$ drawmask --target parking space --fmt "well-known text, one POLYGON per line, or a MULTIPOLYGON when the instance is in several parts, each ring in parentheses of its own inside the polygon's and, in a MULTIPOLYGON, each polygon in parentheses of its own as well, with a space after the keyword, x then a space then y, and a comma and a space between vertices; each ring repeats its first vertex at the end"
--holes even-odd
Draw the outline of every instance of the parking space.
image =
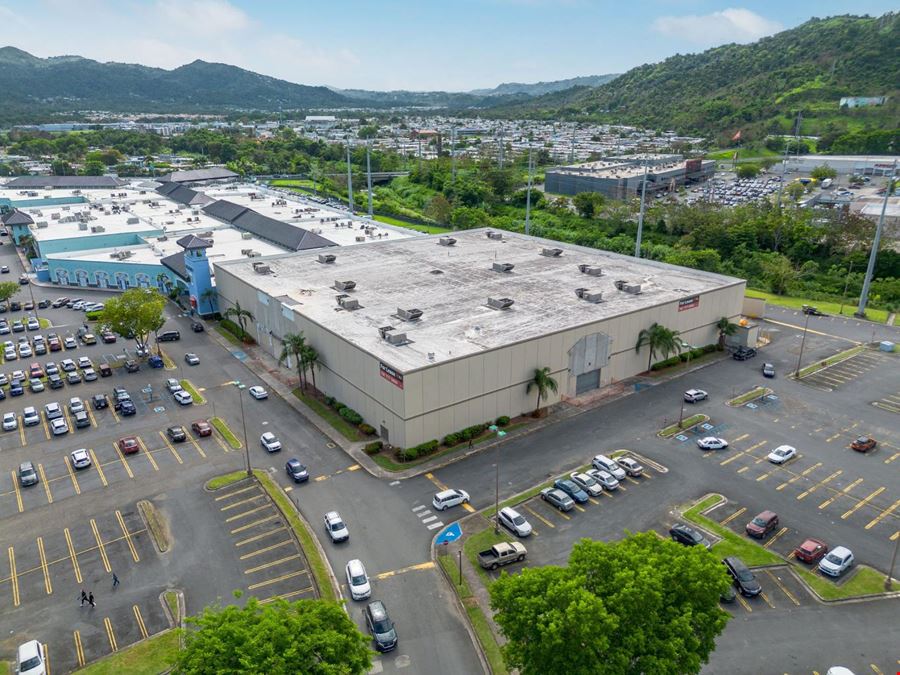
POLYGON ((878 400, 873 402, 872 405, 886 411, 894 413, 900 414, 900 390, 887 394, 878 400))
POLYGON ((306 558, 281 514, 262 489, 253 481, 241 481, 221 490, 212 496, 218 516, 219 527, 230 536, 234 552, 233 564, 243 571, 244 582, 242 590, 267 602, 280 598, 291 600, 316 598, 306 558))
POLYGON ((801 379, 801 383, 833 391, 837 390, 851 382, 863 377, 871 371, 886 367, 897 367, 897 359, 879 351, 867 350, 818 371, 801 379))

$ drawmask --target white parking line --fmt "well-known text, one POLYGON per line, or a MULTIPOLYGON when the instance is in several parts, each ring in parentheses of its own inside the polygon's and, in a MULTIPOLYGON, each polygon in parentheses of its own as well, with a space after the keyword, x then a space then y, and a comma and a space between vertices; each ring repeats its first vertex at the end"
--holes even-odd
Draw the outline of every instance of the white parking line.
POLYGON ((438 522, 432 523, 426 526, 429 530, 433 530, 444 526, 443 522, 438 522))
POLYGON ((418 505, 420 506, 413 507, 412 510, 413 512, 417 512, 421 510, 426 508, 426 506, 424 505, 418 505))
POLYGON ((424 518, 423 517, 421 523, 429 523, 435 520, 437 520, 437 516, 431 515, 431 516, 424 518))

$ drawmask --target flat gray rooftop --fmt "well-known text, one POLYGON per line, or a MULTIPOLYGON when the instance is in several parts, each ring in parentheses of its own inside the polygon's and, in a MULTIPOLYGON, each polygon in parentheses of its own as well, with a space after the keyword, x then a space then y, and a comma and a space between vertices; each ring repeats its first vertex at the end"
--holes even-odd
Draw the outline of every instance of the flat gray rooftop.
POLYGON ((455 246, 440 246, 438 235, 244 260, 228 261, 214 265, 237 277, 302 314, 391 365, 405 371, 588 324, 716 289, 744 283, 739 279, 503 231, 501 240, 489 238, 485 229, 454 232, 455 246), (357 286, 346 294, 362 307, 352 311, 339 309, 334 281, 354 281, 357 286), (378 328, 390 325, 412 342, 397 347, 382 339, 378 328), (603 292, 603 302, 594 305, 575 296, 577 287, 603 292), (409 323, 397 318, 398 308, 422 310, 421 320, 409 323), (642 285, 638 296, 616 289, 616 279, 642 285), (510 298, 515 303, 507 310, 488 307, 488 298, 510 298), (601 267, 603 276, 592 276, 579 271, 582 264, 601 267), (494 271, 493 263, 510 263, 515 266, 511 272, 494 271), (543 248, 563 249, 559 258, 540 255, 543 248), (318 262, 318 254, 335 254, 332 265, 318 262), (267 265, 271 274, 254 273, 253 263, 267 265))

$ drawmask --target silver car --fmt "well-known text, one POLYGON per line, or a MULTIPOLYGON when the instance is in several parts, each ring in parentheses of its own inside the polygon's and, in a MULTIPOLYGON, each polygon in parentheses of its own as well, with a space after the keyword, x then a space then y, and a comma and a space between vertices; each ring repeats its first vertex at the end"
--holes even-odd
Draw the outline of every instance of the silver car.
POLYGON ((586 472, 589 475, 607 491, 612 491, 619 488, 619 481, 611 474, 605 470, 595 469, 590 469, 586 472))
POLYGON ((532 534, 532 527, 528 521, 517 511, 510 507, 505 507, 500 510, 498 519, 501 524, 519 537, 526 537, 532 534))
POLYGON ((325 514, 324 519, 325 528, 331 539, 334 543, 346 541, 349 539, 349 532, 345 524, 337 511, 330 511, 325 514))

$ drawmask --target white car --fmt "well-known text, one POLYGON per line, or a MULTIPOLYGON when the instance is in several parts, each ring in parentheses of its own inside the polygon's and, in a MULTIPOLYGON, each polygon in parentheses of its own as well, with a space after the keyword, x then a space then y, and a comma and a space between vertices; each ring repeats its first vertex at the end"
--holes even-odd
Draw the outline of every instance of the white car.
POLYGON ((767 455, 768 461, 774 464, 782 464, 787 461, 796 456, 797 452, 794 447, 787 445, 780 445, 767 455))
POLYGON ((574 472, 570 474, 571 480, 580 488, 589 495, 595 497, 602 495, 602 485, 597 482, 593 477, 586 473, 574 472))
POLYGON ((70 399, 68 406, 71 413, 74 414, 80 412, 84 412, 85 408, 83 401, 78 397, 74 397, 70 399))
POLYGON ((728 442, 724 439, 717 437, 711 437, 700 438, 697 442, 697 444, 700 449, 709 450, 718 450, 728 448, 728 442))
POLYGON ((510 507, 504 507, 499 512, 499 523, 515 534, 520 537, 526 537, 532 534, 532 525, 517 511, 510 507))
POLYGON ((706 391, 697 389, 691 389, 684 392, 684 399, 686 402, 693 403, 704 400, 708 399, 708 394, 706 391))
POLYGON ((607 471, 598 469, 590 469, 585 472, 589 475, 607 491, 612 491, 619 488, 619 482, 612 474, 607 471))
POLYGON ((174 397, 177 402, 183 406, 191 405, 193 403, 193 399, 190 393, 183 390, 181 390, 174 393, 174 397))
POLYGON ((4 431, 9 431, 17 429, 18 425, 18 419, 16 413, 12 412, 8 412, 3 414, 3 427, 4 431))
POLYGON ((46 675, 46 670, 44 649, 42 643, 37 640, 32 640, 19 646, 17 652, 17 665, 16 672, 20 675, 46 675))
POLYGON ((83 469, 91 466, 91 459, 86 449, 77 449, 70 453, 72 464, 76 469, 83 469))
POLYGON ((468 503, 470 497, 468 493, 462 490, 448 489, 435 494, 433 498, 432 504, 435 509, 439 511, 445 510, 456 505, 468 503))
POLYGON ((4 349, 4 361, 10 361, 18 359, 18 353, 14 347, 9 347, 4 349))
POLYGON ((838 577, 852 565, 854 561, 854 557, 851 551, 847 547, 839 546, 833 549, 824 556, 820 561, 817 568, 823 573, 833 577, 838 577))
POLYGON ((330 511, 325 514, 324 519, 325 528, 331 539, 334 543, 345 541, 349 539, 349 532, 345 524, 337 511, 330 511))
POLYGON ((26 343, 21 343, 19 346, 19 354, 21 358, 32 357, 33 353, 31 346, 26 343))
POLYGON ((261 435, 260 440, 262 447, 269 452, 274 452, 282 450, 282 445, 279 439, 271 432, 266 432, 261 435))
POLYGON ((53 435, 63 435, 68 433, 69 429, 66 420, 62 418, 58 418, 51 421, 50 425, 53 435))
POLYGON ((23 409, 23 422, 24 426, 32 426, 40 424, 41 418, 36 408, 30 406, 23 409))
POLYGON ((371 588, 369 580, 362 562, 358 559, 352 559, 347 564, 345 570, 347 581, 352 600, 362 600, 368 598, 371 594, 371 588))
POLYGON ((73 372, 78 369, 74 360, 66 358, 62 360, 59 365, 63 372, 73 372))
POLYGON ((38 320, 32 317, 27 320, 26 324, 27 330, 40 330, 40 324, 38 320))
POLYGON ((635 477, 643 475, 643 467, 635 460, 629 457, 620 457, 616 460, 619 465, 626 473, 629 476, 635 477))
POLYGON ((614 476, 619 481, 623 480, 626 476, 626 472, 617 463, 607 456, 603 455, 596 455, 592 461, 592 466, 596 469, 606 471, 614 476))
POLYGON ((248 389, 249 393, 254 399, 259 400, 268 399, 268 392, 263 387, 259 386, 253 386, 248 389))
POLYGON ((166 381, 166 387, 169 392, 173 394, 183 389, 178 380, 173 378, 168 378, 166 381))
POLYGON ((82 356, 78 358, 78 362, 77 363, 79 368, 83 369, 88 368, 92 368, 93 364, 90 358, 82 356))

